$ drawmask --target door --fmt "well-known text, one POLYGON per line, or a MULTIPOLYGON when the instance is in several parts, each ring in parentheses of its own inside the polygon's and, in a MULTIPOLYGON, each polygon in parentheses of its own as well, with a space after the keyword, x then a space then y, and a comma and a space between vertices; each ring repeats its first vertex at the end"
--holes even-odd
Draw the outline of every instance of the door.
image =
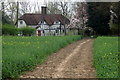
POLYGON ((38 36, 41 36, 41 30, 38 30, 38 36))

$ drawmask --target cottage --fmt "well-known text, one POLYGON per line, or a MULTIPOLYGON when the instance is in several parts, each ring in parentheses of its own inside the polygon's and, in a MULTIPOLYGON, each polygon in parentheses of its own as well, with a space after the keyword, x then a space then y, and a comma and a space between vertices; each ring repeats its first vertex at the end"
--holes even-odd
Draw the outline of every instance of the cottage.
POLYGON ((39 36, 54 35, 64 35, 66 32, 66 26, 70 23, 69 19, 68 19, 64 16, 60 14, 47 14, 47 7, 41 7, 42 11, 42 13, 40 14, 31 14, 29 13, 25 14, 18 19, 18 24, 17 22, 18 28, 29 26, 32 27, 36 29, 36 34, 39 36))

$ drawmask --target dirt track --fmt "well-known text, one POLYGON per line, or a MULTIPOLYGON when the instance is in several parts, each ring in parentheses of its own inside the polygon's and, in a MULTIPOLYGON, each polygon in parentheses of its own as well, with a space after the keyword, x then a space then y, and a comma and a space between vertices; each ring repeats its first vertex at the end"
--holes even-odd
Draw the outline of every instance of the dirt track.
POLYGON ((92 66, 93 58, 93 41, 95 40, 91 39, 85 39, 81 40, 69 45, 66 47, 60 50, 56 53, 52 54, 54 55, 49 56, 45 63, 37 66, 33 71, 29 71, 25 74, 20 76, 20 78, 96 78, 96 75, 95 70, 92 66))

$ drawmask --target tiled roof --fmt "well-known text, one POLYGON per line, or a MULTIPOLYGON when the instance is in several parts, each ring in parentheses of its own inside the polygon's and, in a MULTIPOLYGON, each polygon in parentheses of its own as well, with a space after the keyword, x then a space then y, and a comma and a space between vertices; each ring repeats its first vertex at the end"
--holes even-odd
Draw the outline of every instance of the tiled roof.
POLYGON ((41 21, 46 21, 48 25, 54 25, 52 24, 56 21, 59 21, 63 24, 69 24, 70 20, 69 22, 69 18, 68 20, 67 18, 60 14, 25 14, 18 19, 20 20, 24 20, 25 21, 27 25, 39 25, 37 24, 41 21))

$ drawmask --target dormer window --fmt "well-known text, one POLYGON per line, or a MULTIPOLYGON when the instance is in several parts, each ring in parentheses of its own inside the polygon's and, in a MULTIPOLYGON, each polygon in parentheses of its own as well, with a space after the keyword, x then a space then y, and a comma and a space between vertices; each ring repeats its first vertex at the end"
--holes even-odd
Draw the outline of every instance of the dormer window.
POLYGON ((44 21, 41 21, 41 24, 44 24, 44 21))
POLYGON ((20 21, 20 24, 23 24, 23 21, 20 21))
POLYGON ((56 21, 56 25, 57 24, 60 22, 56 21))
POLYGON ((59 21, 55 21, 54 24, 59 24, 59 21))

